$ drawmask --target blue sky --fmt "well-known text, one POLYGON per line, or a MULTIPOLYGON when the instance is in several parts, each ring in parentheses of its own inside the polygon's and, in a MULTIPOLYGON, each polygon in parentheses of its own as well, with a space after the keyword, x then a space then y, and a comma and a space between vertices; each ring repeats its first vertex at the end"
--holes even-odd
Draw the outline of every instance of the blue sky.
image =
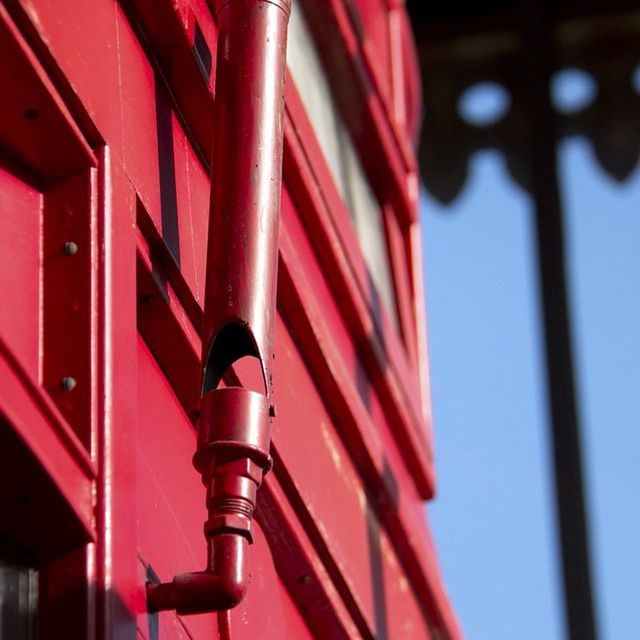
MULTIPOLYGON (((468 185, 451 207, 442 208, 424 193, 422 207, 437 472, 439 493, 428 509, 447 586, 465 634, 471 640, 557 640, 565 637, 550 468, 532 220, 528 196, 509 179, 499 153, 483 152, 472 159, 468 185)), ((604 640, 625 640, 640 636, 640 295, 640 173, 623 185, 614 184, 596 165, 589 144, 577 138, 562 144, 560 151, 572 312, 592 540, 593 567, 601 635, 604 640)))

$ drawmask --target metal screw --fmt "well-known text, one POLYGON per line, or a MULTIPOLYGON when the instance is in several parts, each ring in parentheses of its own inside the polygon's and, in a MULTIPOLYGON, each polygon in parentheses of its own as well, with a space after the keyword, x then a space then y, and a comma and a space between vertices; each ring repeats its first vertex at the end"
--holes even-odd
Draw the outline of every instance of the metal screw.
POLYGON ((77 383, 74 377, 66 376, 61 379, 61 386, 64 391, 70 392, 76 387, 77 383))
POLYGON ((69 241, 64 244, 64 253, 67 255, 75 255, 78 251, 78 246, 75 242, 69 241))

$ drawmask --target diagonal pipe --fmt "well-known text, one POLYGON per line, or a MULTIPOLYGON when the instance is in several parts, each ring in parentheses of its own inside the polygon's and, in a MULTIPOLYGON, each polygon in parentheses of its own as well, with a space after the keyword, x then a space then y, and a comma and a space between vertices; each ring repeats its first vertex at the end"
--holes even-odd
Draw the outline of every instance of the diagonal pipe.
POLYGON ((177 575, 171 582, 147 586, 147 605, 150 612, 174 609, 181 615, 228 609, 237 605, 246 594, 248 579, 247 557, 257 490, 272 464, 269 454, 273 347, 283 135, 284 87, 287 27, 292 0, 215 0, 214 5, 219 31, 215 93, 213 162, 203 332, 201 416, 198 427, 198 445, 193 461, 206 487, 208 516, 204 529, 208 547, 207 567, 204 571, 177 575), (241 387, 219 387, 225 373, 233 363, 244 357, 253 358, 264 386, 261 392, 241 387))

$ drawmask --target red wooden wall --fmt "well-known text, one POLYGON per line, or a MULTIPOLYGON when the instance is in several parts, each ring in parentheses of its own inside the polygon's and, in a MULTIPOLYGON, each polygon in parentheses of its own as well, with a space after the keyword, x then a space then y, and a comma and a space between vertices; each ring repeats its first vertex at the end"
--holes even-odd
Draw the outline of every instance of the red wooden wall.
MULTIPOLYGON (((192 465, 199 392, 199 342, 206 250, 216 25, 206 0, 5 0, 0 6, 0 294, 0 508, 0 557, 39 571, 38 638, 217 638, 216 615, 180 617, 172 612, 145 613, 144 582, 200 568, 204 562, 204 490, 192 465)), ((271 427, 274 468, 260 491, 255 542, 251 548, 251 583, 246 600, 230 614, 230 638, 390 638, 456 638, 460 635, 442 585, 422 505, 434 492, 418 223, 416 166, 411 144, 419 119, 418 88, 407 20, 400 0, 307 1, 295 6, 306 11, 343 112, 384 215, 400 325, 399 332, 376 300, 357 238, 291 76, 287 80, 275 373, 276 416, 271 427)), ((233 375, 249 385, 246 373, 238 366, 233 375)))

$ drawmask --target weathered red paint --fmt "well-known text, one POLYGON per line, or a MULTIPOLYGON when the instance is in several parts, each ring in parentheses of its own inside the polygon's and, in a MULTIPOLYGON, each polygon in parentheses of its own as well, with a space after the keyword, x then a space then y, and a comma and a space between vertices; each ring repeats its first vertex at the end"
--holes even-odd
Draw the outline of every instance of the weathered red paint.
MULTIPOLYGON (((259 307, 248 269, 226 275, 244 283, 243 319, 255 326, 255 352, 274 376, 275 394, 267 399, 261 366, 245 369, 243 360, 233 363, 203 407, 220 419, 200 423, 203 355, 230 316, 211 314, 210 300, 226 300, 223 279, 205 284, 210 195, 252 164, 232 126, 212 138, 217 108, 238 119, 250 105, 245 99, 231 113, 217 86, 223 77, 214 57, 223 24, 206 0, 6 0, 0 8, 2 27, 0 71, 7 98, 0 105, 0 205, 0 295, 14 303, 0 308, 0 419, 7 446, 0 448, 3 505, 16 535, 30 550, 40 573, 42 637, 133 638, 314 638, 458 638, 460 633, 444 593, 421 501, 434 490, 422 298, 415 159, 410 144, 417 122, 417 77, 403 4, 397 0, 299 1, 297 8, 307 10, 331 74, 347 74, 334 87, 383 209, 401 328, 399 333, 383 308, 373 319, 374 303, 366 266, 347 210, 337 191, 290 74, 286 81, 282 193, 278 251, 263 263, 278 267, 277 312, 260 325, 277 291, 257 291, 265 302, 259 307), (223 429, 245 461, 216 464, 214 484, 228 493, 252 497, 269 453, 275 462, 258 495, 249 554, 244 537, 223 532, 217 551, 232 548, 224 597, 238 598, 246 559, 252 577, 245 597, 230 613, 181 616, 174 611, 148 613, 145 587, 203 567, 205 491, 191 461, 196 450, 201 469, 223 429), (263 421, 234 419, 257 408, 262 415, 277 404, 269 448, 263 421), (10 501, 14 487, 42 497, 27 508, 10 501), (68 371, 78 384, 70 390, 58 385, 68 371), (272 362, 272 331, 277 348, 272 362), (78 251, 65 252, 70 240, 78 251)), ((170 593, 170 605, 185 610, 210 606, 192 601, 190 588, 170 593)), ((225 229, 216 230, 216 255, 237 254, 225 229)), ((248 511, 245 502, 231 525, 243 529, 248 511)), ((236 204, 252 203, 247 189, 237 192, 236 204)), ((258 57, 253 75, 267 74, 258 57)))

